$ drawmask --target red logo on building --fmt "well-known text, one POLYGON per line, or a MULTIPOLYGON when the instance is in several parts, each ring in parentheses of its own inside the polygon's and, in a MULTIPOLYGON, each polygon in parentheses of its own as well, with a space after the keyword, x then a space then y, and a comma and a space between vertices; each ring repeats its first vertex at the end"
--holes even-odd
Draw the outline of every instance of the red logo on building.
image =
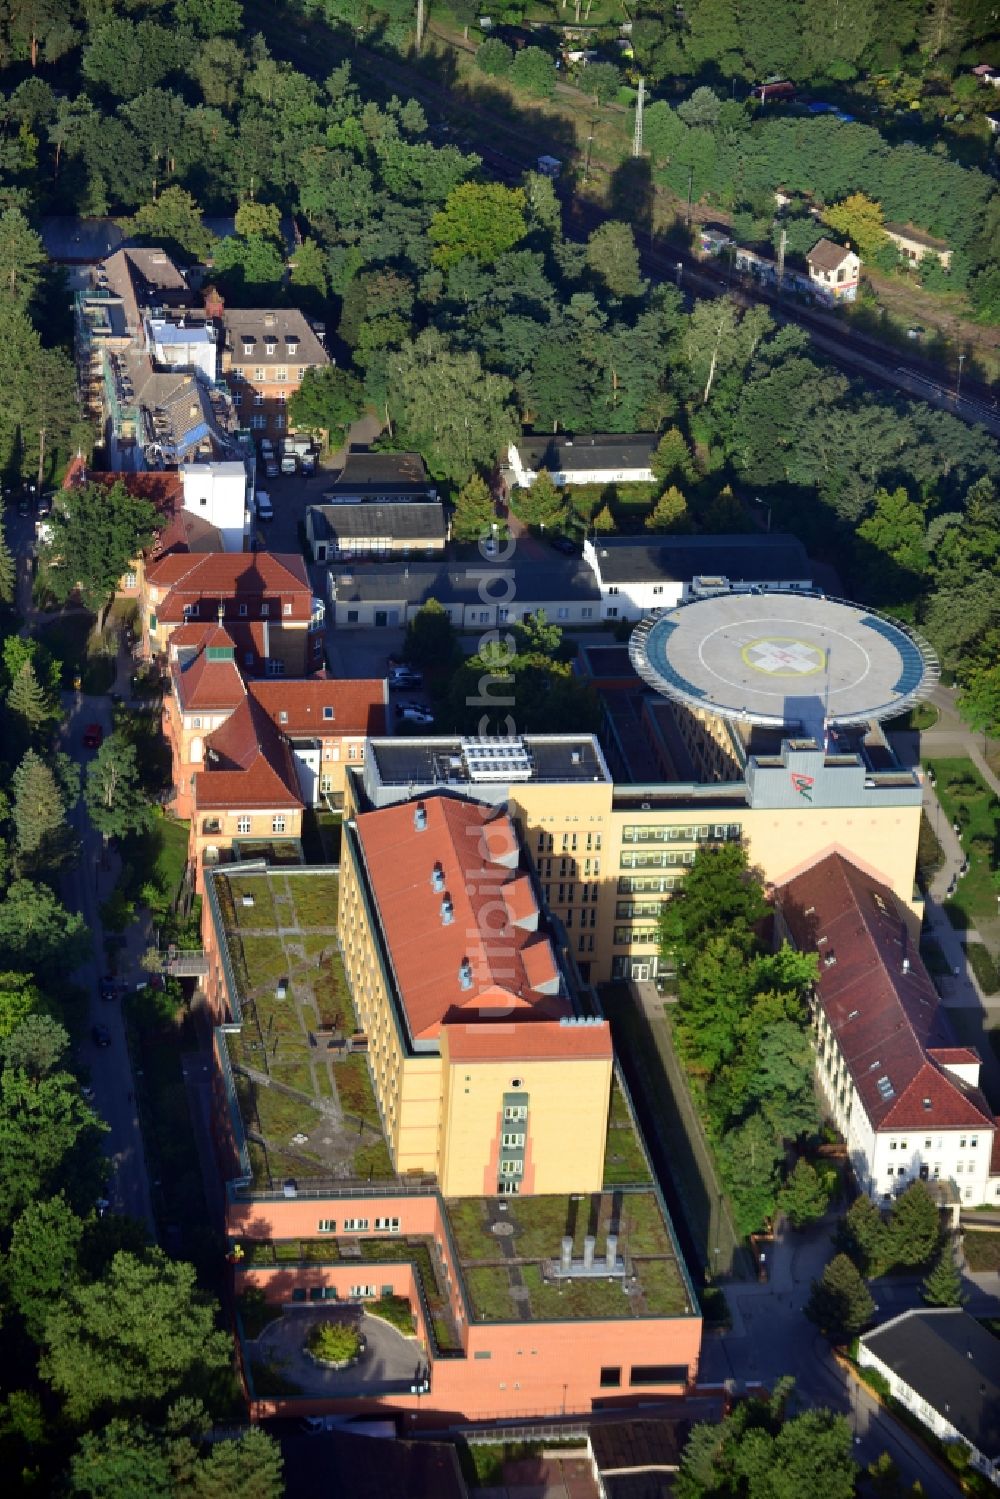
POLYGON ((798 795, 808 802, 812 803, 812 789, 815 783, 815 777, 791 771, 790 776, 793 789, 798 795))

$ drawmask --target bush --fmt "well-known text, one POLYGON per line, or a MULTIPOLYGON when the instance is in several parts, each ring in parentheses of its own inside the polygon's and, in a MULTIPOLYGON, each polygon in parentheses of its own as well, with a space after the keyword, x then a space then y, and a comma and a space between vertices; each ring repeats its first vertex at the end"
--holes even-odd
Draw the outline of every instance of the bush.
POLYGON ((387 1321, 406 1336, 412 1336, 415 1329, 415 1320, 410 1301, 405 1297, 392 1295, 384 1297, 371 1308, 371 1313, 387 1321))
POLYGON ((332 1363, 343 1363, 357 1357, 361 1348, 361 1337, 356 1327, 350 1324, 338 1322, 318 1322, 313 1325, 306 1339, 306 1349, 317 1359, 332 1363))
POLYGON ((504 75, 510 71, 513 60, 513 53, 511 48, 499 39, 491 38, 482 42, 476 53, 475 61, 479 69, 485 74, 492 77, 504 75))

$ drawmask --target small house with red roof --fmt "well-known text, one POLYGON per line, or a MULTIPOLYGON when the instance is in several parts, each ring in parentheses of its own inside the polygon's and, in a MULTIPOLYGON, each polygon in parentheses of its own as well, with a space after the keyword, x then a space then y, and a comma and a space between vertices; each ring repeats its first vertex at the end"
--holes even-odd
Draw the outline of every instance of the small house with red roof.
POLYGON ((886 884, 835 851, 777 888, 778 929, 800 950, 816 952, 820 964, 813 999, 817 1081, 833 1121, 844 1137, 859 1186, 876 1201, 890 1201, 915 1178, 939 1184, 942 1199, 956 1207, 1000 1199, 1000 1175, 994 1163, 997 1123, 979 1086, 980 1058, 973 1048, 955 1045, 935 988, 918 952, 919 932, 914 919, 886 884))

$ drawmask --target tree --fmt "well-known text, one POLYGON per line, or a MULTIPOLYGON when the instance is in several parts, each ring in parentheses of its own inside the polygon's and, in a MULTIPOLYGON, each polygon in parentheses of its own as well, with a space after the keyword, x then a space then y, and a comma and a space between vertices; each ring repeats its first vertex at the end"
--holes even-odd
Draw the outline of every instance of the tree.
POLYGON ((456 496, 451 530, 454 540, 461 542, 472 542, 495 535, 499 536, 501 526, 497 519, 495 501, 487 483, 479 474, 474 474, 456 496))
POLYGON ((661 918, 661 951, 668 962, 675 957, 682 964, 703 949, 707 939, 717 934, 749 954, 754 945, 754 928, 768 912, 760 881, 750 869, 748 855, 742 844, 733 842, 699 849, 680 891, 664 906, 661 918))
POLYGON ((108 18, 91 29, 83 51, 82 72, 89 83, 115 101, 133 99, 145 90, 153 88, 170 73, 184 67, 185 59, 184 34, 149 21, 132 22, 126 19, 108 18))
POLYGON ((202 35, 210 37, 226 34, 239 35, 243 24, 243 9, 241 0, 175 0, 174 10, 177 21, 182 25, 189 25, 202 35))
MULTIPOLYGON (((62 1065, 69 1050, 70 1038, 64 1028, 47 1013, 29 1013, 22 1017, 10 1034, 0 1038, 0 1059, 2 1066, 14 1071, 22 1071, 31 1079, 36 1081, 58 1070, 62 1065)), ((0 975, 0 983, 16 978, 21 977, 16 975, 0 975)))
POLYGON ((59 600, 66 601, 78 586, 84 602, 98 611, 104 608, 130 563, 152 540, 158 524, 157 510, 149 501, 131 494, 123 480, 108 486, 94 482, 64 493, 49 522, 51 537, 44 550, 49 585, 59 600))
POLYGON ((319 307, 327 296, 329 289, 326 255, 321 245, 316 239, 307 236, 296 248, 290 264, 290 284, 300 294, 294 299, 302 306, 319 307))
POLYGON ((432 256, 433 263, 446 269, 467 256, 481 263, 491 263, 522 240, 528 231, 525 216, 525 194, 522 188, 510 189, 499 183, 464 182, 452 189, 443 207, 430 221, 428 233, 435 246, 432 256))
POLYGON ((711 88, 700 86, 694 90, 690 97, 677 107, 677 115, 688 127, 706 127, 713 130, 718 123, 722 105, 720 99, 711 88))
POLYGON ((271 237, 257 234, 245 237, 235 234, 220 240, 214 256, 214 268, 220 283, 229 298, 247 305, 261 305, 256 299, 277 297, 286 272, 285 252, 283 246, 271 237))
POLYGON ((307 368, 300 385, 288 402, 289 422, 296 429, 337 435, 337 446, 342 435, 365 409, 364 389, 356 376, 333 365, 307 368))
POLYGON ((620 70, 612 63, 599 61, 589 64, 577 77, 577 84, 598 103, 608 103, 615 99, 622 84, 622 76, 620 70))
POLYGON ((433 475, 462 485, 475 470, 491 466, 519 433, 519 423, 509 401, 512 389, 510 379, 484 370, 477 353, 452 348, 437 330, 425 329, 413 343, 388 355, 385 368, 386 381, 385 398, 390 411, 398 412, 399 436, 422 453, 433 475))
POLYGON ((914 1267, 926 1265, 936 1253, 941 1239, 941 1223, 939 1209, 926 1183, 915 1179, 895 1201, 890 1222, 890 1241, 895 1264, 914 1267))
POLYGON ((525 525, 539 527, 544 530, 557 531, 564 525, 568 512, 568 504, 564 490, 556 486, 547 470, 543 468, 539 470, 531 486, 527 488, 516 487, 511 493, 510 507, 515 516, 525 525))
POLYGON ((12 1300, 23 1318, 32 1340, 40 1341, 50 1306, 77 1278, 77 1261, 84 1225, 60 1193, 49 1199, 29 1203, 15 1223, 4 1269, 4 1278, 12 1300))
POLYGON ((28 58, 32 69, 37 68, 40 51, 47 62, 54 62, 72 48, 77 39, 77 34, 69 20, 70 9, 63 0, 15 0, 7 8, 6 29, 16 55, 28 58))
POLYGON ((613 533, 616 528, 616 522, 608 504, 604 504, 595 514, 591 523, 594 531, 599 534, 606 534, 613 533))
POLYGON ((800 1157, 779 1196, 778 1205, 788 1218, 794 1228, 800 1229, 821 1218, 827 1210, 830 1194, 827 1184, 813 1166, 804 1157, 800 1157))
POLYGON ((217 1389, 231 1371, 232 1359, 229 1336, 215 1327, 214 1306, 197 1290, 193 1266, 172 1260, 156 1248, 140 1256, 119 1251, 105 1275, 92 1284, 71 1287, 49 1311, 39 1372, 63 1398, 70 1421, 88 1423, 103 1408, 154 1412, 172 1397, 217 1389))
POLYGON ((73 853, 73 837, 66 823, 66 811, 61 788, 52 769, 34 750, 29 748, 12 776, 13 804, 13 820, 16 830, 19 859, 22 868, 40 867, 55 869, 73 853))
POLYGON ((677 427, 670 427, 662 436, 650 457, 650 467, 655 477, 660 481, 677 478, 690 480, 696 476, 687 440, 677 427))
POLYGON ((19 208, 11 207, 0 213, 0 282, 4 295, 18 308, 24 309, 36 292, 47 257, 41 238, 31 226, 19 208))
POLYGON ((32 662, 26 659, 7 693, 7 710, 19 719, 29 734, 38 732, 60 715, 58 706, 38 681, 32 662))
POLYGON ((15 558, 11 552, 7 541, 2 521, 0 521, 0 604, 11 605, 15 602, 16 593, 17 571, 15 558))
POLYGON ((514 59, 509 74, 512 84, 537 97, 548 98, 554 92, 556 80, 556 72, 553 58, 540 47, 528 46, 518 51, 514 59))
POLYGON ((79 1499, 121 1499, 128 1495, 142 1495, 152 1499, 170 1499, 178 1492, 174 1482, 170 1450, 158 1435, 139 1422, 114 1419, 101 1430, 84 1432, 70 1463, 68 1492, 79 1499))
POLYGON ((744 1123, 723 1137, 718 1153, 718 1160, 724 1183, 732 1204, 734 1219, 738 1233, 742 1236, 761 1230, 774 1213, 779 1180, 778 1167, 782 1152, 775 1135, 760 1113, 752 1113, 744 1123))
POLYGON ((878 1208, 866 1195, 862 1194, 852 1204, 838 1228, 837 1245, 848 1254, 865 1276, 878 1276, 891 1266, 893 1254, 889 1230, 878 1208))
POLYGON ((105 841, 147 828, 152 820, 153 812, 143 793, 135 746, 127 742, 120 733, 114 732, 105 739, 87 769, 84 797, 91 823, 102 835, 105 841))
POLYGON ((641 274, 638 252, 630 225, 611 220, 602 224, 589 234, 586 251, 586 264, 604 283, 615 297, 635 297, 640 295, 644 285, 641 274))
POLYGON ((107 1127, 98 1121, 81 1096, 77 1079, 67 1072, 53 1072, 39 1079, 7 1066, 0 1076, 0 1228, 6 1230, 32 1202, 51 1197, 62 1188, 71 1202, 92 1201, 102 1178, 103 1168, 97 1141, 107 1127))
POLYGON ((943 53, 957 51, 965 37, 968 23, 957 0, 934 0, 922 21, 919 34, 921 47, 930 61, 934 61, 943 53))
POLYGON ((871 259, 887 242, 881 205, 869 198, 863 193, 856 192, 825 210, 822 220, 833 229, 847 238, 863 259, 871 259))
POLYGON ((838 1254, 825 1268, 819 1281, 814 1281, 805 1313, 833 1342, 848 1342, 858 1334, 874 1314, 875 1304, 856 1267, 846 1254, 838 1254))
POLYGON ((457 635, 446 608, 431 596, 421 607, 407 625, 404 641, 403 652, 405 660, 415 666, 424 668, 441 667, 447 668, 454 659, 458 648, 457 635))
POLYGON ((545 611, 541 609, 527 616, 515 626, 514 634, 519 654, 556 655, 562 642, 563 632, 560 626, 549 622, 545 611))
POLYGON ((510 72, 513 59, 513 51, 507 44, 497 38, 487 38, 477 48, 475 56, 476 65, 486 76, 501 76, 510 72))
POLYGON ((923 1299, 928 1305, 942 1307, 960 1307, 968 1298, 962 1288, 962 1280, 956 1257, 956 1244, 950 1235, 942 1245, 938 1258, 922 1284, 923 1299))
POLYGON ((204 226, 201 209, 192 194, 176 184, 165 187, 155 200, 140 207, 132 218, 121 221, 122 228, 129 235, 152 244, 164 246, 175 253, 179 251, 201 262, 212 254, 217 242, 216 237, 204 226))
POLYGON ((0 903, 0 968, 37 972, 42 979, 55 968, 63 975, 70 973, 80 964, 89 947, 89 933, 82 916, 66 910, 48 886, 25 879, 18 879, 8 886, 0 903))
POLYGON ((672 484, 659 498, 644 523, 647 530, 654 532, 687 532, 692 529, 690 517, 684 495, 672 484))
POLYGON ((965 669, 957 704, 961 715, 973 730, 991 735, 1000 734, 1000 666, 973 664, 965 669))
POLYGON ((0 1039, 6 1040, 23 1024, 28 1017, 40 1011, 42 1004, 41 995, 32 978, 27 974, 15 972, 0 973, 0 1039))
POLYGON ((194 1499, 229 1499, 237 1493, 244 1499, 280 1499, 285 1491, 283 1480, 283 1463, 280 1446, 274 1439, 259 1428, 253 1428, 237 1440, 216 1443, 196 1470, 192 1490, 194 1499))

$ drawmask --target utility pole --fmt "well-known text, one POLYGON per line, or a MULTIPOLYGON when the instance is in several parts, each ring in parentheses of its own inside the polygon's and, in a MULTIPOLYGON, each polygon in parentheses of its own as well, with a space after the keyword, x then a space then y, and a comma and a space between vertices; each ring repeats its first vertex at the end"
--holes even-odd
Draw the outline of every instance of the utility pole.
POLYGON ((632 152, 633 157, 637 158, 642 155, 643 141, 643 124, 644 92, 645 88, 644 77, 639 77, 638 92, 632 152))
POLYGON ((689 167, 689 176, 685 225, 689 226, 691 219, 691 206, 693 187, 693 176, 694 168, 693 165, 689 167))
POLYGON ((425 24, 425 0, 417 0, 416 29, 416 48, 418 52, 421 50, 425 24))
POLYGON ((958 353, 958 370, 956 390, 956 404, 958 404, 961 398, 961 386, 963 366, 966 357, 964 353, 958 353))
POLYGON ((777 263, 778 289, 780 294, 783 282, 785 259, 787 241, 787 234, 786 230, 782 229, 780 237, 777 263))

